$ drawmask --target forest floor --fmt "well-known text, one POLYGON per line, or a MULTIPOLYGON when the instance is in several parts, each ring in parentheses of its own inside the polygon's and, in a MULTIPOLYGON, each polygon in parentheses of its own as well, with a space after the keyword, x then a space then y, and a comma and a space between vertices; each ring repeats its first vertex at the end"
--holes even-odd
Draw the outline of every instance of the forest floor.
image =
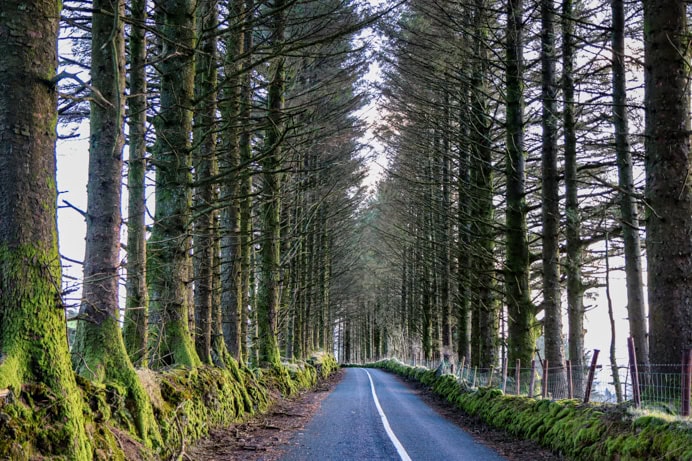
MULTIPOLYGON (((193 446, 186 449, 187 460, 212 461, 277 461, 290 446, 290 441, 297 432, 303 429, 320 407, 322 401, 343 377, 344 370, 340 370, 327 380, 320 382, 313 391, 303 393, 290 399, 282 399, 276 395, 274 405, 264 415, 259 415, 244 423, 227 428, 212 431, 209 437, 199 441, 193 446)), ((518 439, 505 432, 490 428, 474 417, 469 416, 454 408, 447 402, 418 383, 409 382, 423 400, 440 414, 468 432, 478 441, 492 448, 511 461, 548 461, 565 459, 531 442, 518 439)))

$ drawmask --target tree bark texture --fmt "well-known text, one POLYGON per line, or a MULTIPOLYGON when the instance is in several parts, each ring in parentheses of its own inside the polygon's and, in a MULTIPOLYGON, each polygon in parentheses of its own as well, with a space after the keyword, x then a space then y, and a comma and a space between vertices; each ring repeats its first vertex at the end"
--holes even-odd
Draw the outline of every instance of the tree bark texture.
MULTIPOLYGON (((213 363, 212 357, 214 309, 221 307, 214 304, 214 262, 217 237, 215 233, 215 207, 217 200, 216 186, 212 180, 218 173, 216 146, 217 142, 217 125, 216 121, 217 101, 217 45, 216 30, 218 26, 217 13, 218 3, 214 0, 206 0, 197 2, 196 11, 197 35, 199 39, 198 52, 195 57, 195 98, 197 106, 194 116, 194 141, 193 164, 196 185, 193 205, 196 218, 194 223, 193 246, 195 330, 194 335, 197 354, 204 363, 213 363)), ((223 357, 225 349, 222 347, 214 352, 217 358, 223 357)), ((224 342, 217 343, 217 347, 224 342)), ((225 223, 221 222, 222 229, 225 223)))
MULTIPOLYGON (((564 357, 562 335, 562 313, 561 309, 559 237, 560 223, 559 182, 559 172, 557 158, 558 149, 557 142, 557 87, 555 66, 556 62, 554 12, 553 0, 541 0, 540 6, 541 18, 542 105, 542 218, 543 232, 542 243, 544 331, 546 360, 555 368, 564 366, 564 357)), ((551 381, 552 387, 549 391, 565 389, 566 377, 564 368, 550 372, 555 377, 551 381)))
POLYGON ((267 101, 267 126, 265 138, 265 151, 261 160, 262 176, 262 201, 260 208, 262 231, 260 255, 260 275, 258 291, 258 304, 259 358, 260 362, 278 365, 280 361, 277 333, 277 317, 280 306, 280 291, 281 269, 280 265, 281 231, 280 224, 281 211, 280 170, 282 162, 282 152, 281 145, 284 127, 283 114, 285 87, 285 57, 281 54, 286 26, 285 11, 286 1, 276 0, 271 4, 271 42, 276 53, 271 65, 267 101))
POLYGON ((650 363, 655 364, 671 364, 679 362, 683 350, 692 348, 692 159, 690 154, 689 91, 689 38, 686 20, 686 3, 679 0, 645 0, 644 5, 645 52, 645 94, 646 116, 645 145, 646 163, 647 245, 648 296, 650 315, 650 363))
POLYGON ((526 174, 526 154, 524 150, 524 118, 523 71, 524 67, 523 48, 524 44, 523 33, 523 0, 509 0, 508 5, 508 29, 506 47, 507 60, 506 69, 507 101, 507 147, 505 170, 507 180, 506 193, 506 257, 505 280, 508 321, 508 359, 510 364, 516 363, 516 359, 520 359, 522 364, 528 364, 532 360, 535 350, 538 331, 535 317, 536 309, 532 302, 529 280, 530 268, 528 240, 525 180, 526 174))
POLYGON ((492 124, 488 111, 487 90, 487 81, 488 52, 485 38, 488 34, 487 27, 486 6, 483 0, 476 0, 473 14, 476 37, 474 44, 474 60, 471 84, 471 137, 472 141, 471 174, 473 202, 472 207, 472 234, 477 237, 473 251, 473 264, 472 269, 475 273, 472 279, 476 283, 471 287, 478 299, 473 321, 477 325, 479 346, 471 362, 483 368, 489 368, 495 366, 498 360, 498 344, 499 330, 494 257, 495 244, 493 231, 494 213, 493 199, 494 191, 491 141, 489 135, 492 124))
POLYGON ((145 225, 146 205, 146 132, 147 124, 146 117, 147 103, 146 99, 147 85, 146 74, 147 44, 144 25, 147 17, 146 0, 132 0, 130 8, 133 22, 129 39, 130 60, 128 112, 129 146, 128 175, 127 266, 125 315, 123 329, 123 334, 128 355, 135 366, 146 367, 148 360, 147 345, 149 300, 146 279, 146 229, 145 225))
POLYGON ((118 293, 120 262, 122 152, 124 144, 124 119, 125 61, 123 16, 125 8, 122 0, 95 0, 92 25, 91 62, 91 83, 101 97, 91 102, 90 119, 89 173, 87 190, 86 239, 82 301, 75 341, 72 350, 73 365, 77 373, 95 382, 117 382, 125 387, 128 406, 131 411, 138 434, 146 445, 161 442, 148 395, 142 386, 126 351, 119 323, 119 298, 118 293))
POLYGON ((564 141, 566 240, 566 260, 564 265, 567 278, 568 347, 573 376, 574 395, 579 398, 583 397, 585 368, 584 357, 584 314, 582 274, 583 259, 581 237, 582 221, 579 204, 579 191, 575 102, 574 64, 575 56, 574 15, 574 0, 563 0, 561 17, 562 27, 562 57, 563 119, 564 141))
MULTIPOLYGON (((248 314, 248 307, 250 303, 250 278, 253 234, 252 213, 253 200, 251 196, 253 177, 250 169, 246 167, 239 178, 240 184, 239 192, 240 196, 240 232, 239 237, 240 255, 240 274, 239 278, 240 288, 241 321, 240 338, 240 357, 244 363, 248 358, 247 336, 248 314)), ((243 51, 244 57, 242 78, 240 84, 240 122, 243 127, 239 137, 240 160, 242 165, 249 165, 253 156, 251 134, 252 96, 252 65, 253 31, 255 4, 254 0, 245 0, 243 31, 243 51)))
MULTIPOLYGON (((61 3, 47 0, 3 1, 0 20, 0 163, 0 261, 0 388, 10 388, 15 395, 22 395, 24 383, 42 383, 55 398, 50 413, 54 417, 46 428, 47 436, 55 442, 58 452, 53 454, 85 459, 92 453, 84 429, 82 396, 76 385, 70 362, 66 335, 64 306, 61 301, 61 273, 56 220, 55 143, 56 139, 57 95, 55 78, 57 63, 57 38, 61 3)), ((12 453, 0 453, 9 458, 12 453)))
POLYGON ((200 361, 191 338, 188 321, 190 309, 189 298, 190 271, 191 169, 190 151, 191 144, 194 73, 193 59, 194 51, 194 18, 193 5, 190 0, 165 0, 157 4, 158 29, 162 35, 162 59, 159 64, 160 78, 160 104, 159 113, 154 121, 157 138, 154 149, 153 160, 156 170, 156 200, 155 221, 149 243, 148 276, 150 280, 150 355, 152 367, 158 368, 175 364, 195 367, 200 361))
POLYGON ((239 57, 243 49, 243 36, 239 24, 244 2, 237 0, 229 4, 228 22, 232 25, 226 41, 226 53, 224 65, 225 75, 223 90, 223 102, 221 106, 223 122, 221 169, 223 173, 223 181, 221 187, 221 198, 223 205, 221 213, 221 226, 223 230, 221 248, 222 305, 224 320, 224 336, 230 355, 239 360, 241 356, 241 319, 242 297, 240 231, 240 177, 244 172, 240 170, 240 135, 241 125, 239 120, 240 100, 240 66, 239 57))
MULTIPOLYGON (((456 311, 457 327, 457 351, 460 359, 465 358, 466 363, 470 363, 472 354, 471 343, 471 326, 472 318, 470 284, 471 277, 470 226, 471 197, 470 174, 470 150, 461 145, 457 147, 458 157, 457 188, 459 192, 457 207, 457 241, 456 252, 458 264, 457 275, 456 311)), ((470 112, 464 103, 469 100, 468 89, 461 91, 461 98, 459 121, 463 134, 467 136, 470 128, 470 112)))
POLYGON ((629 140, 629 122, 627 110, 625 51, 625 19, 624 2, 620 0, 613 0, 611 4, 612 18, 612 73, 613 95, 613 118, 618 175, 621 220, 624 249, 628 316, 631 335, 634 339, 637 355, 642 365, 648 364, 649 349, 648 344, 648 332, 642 270, 639 214, 635 193, 633 173, 633 163, 629 140))

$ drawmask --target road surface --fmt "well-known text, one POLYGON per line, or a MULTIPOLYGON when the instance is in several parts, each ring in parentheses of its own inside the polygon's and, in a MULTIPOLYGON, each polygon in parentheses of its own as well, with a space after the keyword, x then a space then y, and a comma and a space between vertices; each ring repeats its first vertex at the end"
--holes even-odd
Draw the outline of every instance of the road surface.
POLYGON ((350 368, 333 392, 323 401, 320 409, 310 423, 291 440, 291 448, 280 460, 285 461, 367 460, 438 461, 500 461, 505 459, 489 448, 478 443, 467 433, 435 412, 420 399, 413 390, 393 375, 380 370, 350 368))

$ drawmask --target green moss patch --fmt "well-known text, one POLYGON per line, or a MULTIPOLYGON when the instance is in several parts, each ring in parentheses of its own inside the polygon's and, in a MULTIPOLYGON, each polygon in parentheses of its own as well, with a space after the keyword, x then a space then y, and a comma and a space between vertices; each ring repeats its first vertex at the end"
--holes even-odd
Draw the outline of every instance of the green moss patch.
MULTIPOLYGON (((99 384, 78 376, 77 380, 85 405, 84 422, 92 446, 91 459, 102 460, 154 460, 175 457, 183 445, 188 445, 206 435, 214 428, 223 427, 242 421, 255 414, 265 412, 274 400, 314 386, 320 377, 327 377, 339 367, 334 358, 327 355, 315 356, 309 363, 293 363, 271 369, 251 370, 238 366, 234 360, 225 368, 203 366, 192 369, 176 368, 161 372, 138 370, 139 381, 148 394, 160 437, 152 447, 138 437, 137 426, 127 389, 115 383, 99 384)), ((54 414, 56 396, 52 395, 46 386, 34 385, 24 387, 19 396, 10 395, 0 399, 0 459, 22 460, 47 458, 68 460, 75 459, 69 447, 64 446, 63 424, 54 423, 59 416, 54 414)))
POLYGON ((460 409, 480 419, 491 426, 505 430, 521 438, 533 440, 557 453, 574 460, 692 460, 692 422, 688 420, 675 420, 652 416, 635 415, 630 409, 622 405, 584 404, 576 400, 553 401, 532 399, 527 397, 504 395, 501 390, 489 388, 470 389, 459 383, 454 375, 436 375, 434 371, 407 366, 395 360, 386 360, 370 365, 422 383, 460 409))

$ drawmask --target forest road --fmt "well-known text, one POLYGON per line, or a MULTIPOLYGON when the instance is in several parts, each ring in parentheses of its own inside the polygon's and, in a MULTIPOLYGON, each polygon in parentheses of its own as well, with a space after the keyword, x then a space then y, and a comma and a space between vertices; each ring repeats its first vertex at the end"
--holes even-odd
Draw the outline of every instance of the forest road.
POLYGON ((343 379, 324 401, 314 418, 289 442, 290 446, 281 461, 319 461, 382 460, 423 461, 427 460, 444 461, 462 460, 467 461, 498 461, 506 459, 491 449, 479 443, 463 430, 438 414, 421 400, 414 390, 394 376, 381 370, 348 368, 343 379))

